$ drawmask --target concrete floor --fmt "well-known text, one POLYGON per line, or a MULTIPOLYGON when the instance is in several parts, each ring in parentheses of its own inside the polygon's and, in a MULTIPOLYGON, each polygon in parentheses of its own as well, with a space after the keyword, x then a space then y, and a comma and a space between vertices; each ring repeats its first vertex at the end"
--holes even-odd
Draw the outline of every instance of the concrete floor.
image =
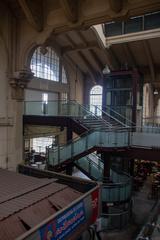
POLYGON ((156 202, 155 200, 148 199, 148 196, 150 192, 150 179, 148 178, 139 192, 136 192, 133 197, 133 217, 130 224, 122 231, 118 231, 102 233, 100 234, 102 238, 102 240, 131 240, 136 238, 142 227, 147 221, 148 217, 152 210, 156 202))

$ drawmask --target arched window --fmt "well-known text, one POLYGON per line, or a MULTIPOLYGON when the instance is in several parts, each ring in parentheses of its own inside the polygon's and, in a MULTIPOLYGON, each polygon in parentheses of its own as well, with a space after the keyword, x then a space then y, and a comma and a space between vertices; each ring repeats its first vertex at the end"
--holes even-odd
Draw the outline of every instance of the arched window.
POLYGON ((91 111, 97 115, 101 115, 102 103, 102 86, 98 85, 97 85, 93 87, 90 92, 90 111, 91 111))
POLYGON ((53 49, 49 47, 47 47, 44 49, 40 47, 38 47, 34 52, 32 57, 30 67, 35 76, 36 77, 59 82, 59 58, 53 49))

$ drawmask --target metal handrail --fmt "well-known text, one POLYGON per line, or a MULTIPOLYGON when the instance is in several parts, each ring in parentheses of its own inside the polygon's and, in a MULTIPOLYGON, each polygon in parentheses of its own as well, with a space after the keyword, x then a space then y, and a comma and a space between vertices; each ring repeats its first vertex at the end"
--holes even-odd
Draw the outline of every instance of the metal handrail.
MULTIPOLYGON (((116 169, 112 167, 111 170, 119 174, 120 175, 124 175, 128 178, 127 180, 123 182, 113 183, 102 183, 102 186, 104 186, 104 188, 110 187, 123 186, 129 184, 127 183, 131 183, 132 179, 132 177, 128 174, 122 171, 116 169)), ((92 166, 96 166, 97 168, 98 169, 99 169, 99 165, 93 161, 87 156, 86 158, 92 166)), ((98 178, 97 180, 102 181, 106 178, 103 177, 102 178, 98 178)), ((99 162, 100 160, 103 165, 103 162, 102 161, 99 157, 99 162)), ((102 170, 104 169, 100 166, 100 167, 102 170)))
POLYGON ((85 107, 87 106, 82 105, 77 102, 75 103, 90 114, 94 116, 95 118, 99 120, 99 119, 103 121, 105 125, 109 126, 107 127, 112 127, 112 125, 110 124, 102 118, 99 117, 94 113, 90 111, 85 107))
MULTIPOLYGON (((104 114, 108 116, 114 120, 115 121, 122 125, 122 126, 129 127, 129 126, 123 123, 109 114, 103 110, 98 107, 95 107, 98 109, 104 114)), ((94 105, 93 104, 93 106, 94 106, 94 105)))
POLYGON ((128 122, 132 125, 135 123, 133 122, 127 118, 126 118, 121 114, 111 108, 107 106, 102 105, 102 108, 105 108, 110 110, 116 114, 118 115, 125 120, 127 120, 127 122, 128 122))

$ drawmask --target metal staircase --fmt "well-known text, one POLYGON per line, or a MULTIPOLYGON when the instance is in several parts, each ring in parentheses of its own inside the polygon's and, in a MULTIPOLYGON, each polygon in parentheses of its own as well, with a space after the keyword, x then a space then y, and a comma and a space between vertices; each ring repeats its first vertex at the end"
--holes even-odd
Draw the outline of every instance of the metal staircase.
POLYGON ((131 177, 127 174, 114 168, 113 167, 110 171, 110 177, 109 181, 105 182, 105 180, 103 177, 104 166, 103 162, 98 156, 94 154, 91 154, 83 158, 79 159, 74 162, 75 166, 78 168, 91 179, 96 181, 103 182, 102 187, 102 201, 107 202, 118 202, 127 201, 131 198, 132 182, 131 177))
POLYGON ((108 182, 105 182, 103 176, 104 165, 102 160, 95 154, 91 154, 83 158, 76 160, 74 163, 76 167, 90 178, 97 181, 101 182, 101 200, 102 204, 101 215, 101 221, 102 229, 109 230, 116 229, 120 229, 127 225, 130 219, 130 212, 132 192, 132 178, 127 174, 114 168, 110 169, 110 178, 108 182), (103 209, 103 206, 107 206, 107 211, 103 209))
MULTIPOLYGON (((128 130, 130 127, 119 120, 118 120, 102 110, 101 113, 98 117, 94 112, 89 111, 86 107, 75 102, 72 102, 72 109, 74 105, 74 110, 76 110, 75 114, 71 117, 81 125, 85 126, 88 130, 81 136, 62 146, 58 146, 56 150, 48 147, 48 165, 55 166, 61 164, 65 161, 71 159, 81 158, 83 153, 83 155, 88 155, 89 152, 93 152, 95 147, 123 147, 128 146, 129 132, 128 130), (111 123, 105 119, 112 119, 111 123)), ((71 112, 69 108, 71 105, 67 105, 67 112, 71 112)))

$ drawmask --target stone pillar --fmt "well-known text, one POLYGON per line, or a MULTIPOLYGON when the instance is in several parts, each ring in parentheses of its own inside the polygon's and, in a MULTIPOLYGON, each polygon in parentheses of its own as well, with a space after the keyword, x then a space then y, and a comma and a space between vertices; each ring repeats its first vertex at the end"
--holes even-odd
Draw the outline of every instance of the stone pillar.
POLYGON ((10 170, 15 170, 17 166, 17 164, 22 163, 23 163, 23 107, 24 93, 24 89, 33 76, 33 74, 30 70, 24 69, 22 71, 16 72, 10 77, 10 81, 9 82, 11 87, 10 90, 10 97, 8 102, 9 114, 14 117, 13 118, 13 126, 8 133, 8 152, 7 156, 6 167, 10 170))

